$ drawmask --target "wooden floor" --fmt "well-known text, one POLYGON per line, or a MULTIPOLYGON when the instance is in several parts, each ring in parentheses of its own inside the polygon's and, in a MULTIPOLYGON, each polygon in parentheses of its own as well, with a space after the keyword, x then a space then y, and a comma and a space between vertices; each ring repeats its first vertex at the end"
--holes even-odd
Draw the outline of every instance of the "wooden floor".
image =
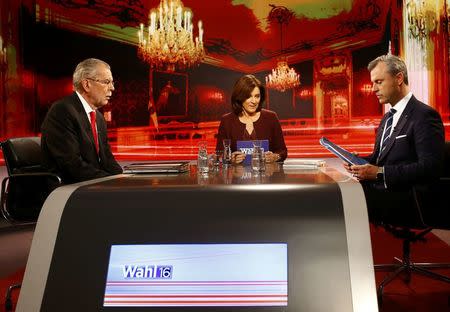
POLYGON ((19 270, 24 268, 26 264, 31 244, 34 231, 34 226, 25 226, 17 227, 7 226, 3 220, 0 223, 1 224, 0 233, 0 279, 7 277, 19 270))

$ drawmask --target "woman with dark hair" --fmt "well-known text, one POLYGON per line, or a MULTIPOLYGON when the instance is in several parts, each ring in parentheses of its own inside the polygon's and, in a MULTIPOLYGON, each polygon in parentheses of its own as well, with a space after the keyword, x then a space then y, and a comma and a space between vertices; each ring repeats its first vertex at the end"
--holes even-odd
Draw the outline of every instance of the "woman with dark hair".
POLYGON ((223 139, 230 139, 231 143, 232 157, 231 161, 235 164, 239 164, 244 160, 245 156, 244 152, 237 151, 236 145, 236 141, 241 140, 269 140, 269 151, 266 152, 266 162, 270 162, 283 161, 287 156, 287 150, 279 121, 275 112, 268 110, 262 108, 265 98, 265 89, 259 80, 252 75, 244 75, 235 84, 233 90, 231 99, 233 112, 222 115, 217 138, 216 149, 223 150, 223 139))

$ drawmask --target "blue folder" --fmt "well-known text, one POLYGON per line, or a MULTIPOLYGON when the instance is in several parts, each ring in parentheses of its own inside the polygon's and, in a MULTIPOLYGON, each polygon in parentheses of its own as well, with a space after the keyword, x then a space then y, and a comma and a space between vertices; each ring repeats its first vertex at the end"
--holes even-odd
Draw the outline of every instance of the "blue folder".
POLYGON ((363 165, 368 163, 368 161, 353 154, 339 146, 330 141, 325 137, 322 137, 319 141, 322 146, 323 146, 334 154, 341 159, 346 162, 353 165, 363 165))
MULTIPOLYGON (((251 140, 241 140, 243 141, 238 141, 236 142, 237 150, 242 152, 246 154, 246 156, 243 162, 244 165, 250 165, 251 163, 251 155, 253 151, 253 141, 251 140)), ((269 141, 267 140, 258 140, 261 141, 261 146, 264 150, 264 152, 270 151, 269 150, 269 141)))

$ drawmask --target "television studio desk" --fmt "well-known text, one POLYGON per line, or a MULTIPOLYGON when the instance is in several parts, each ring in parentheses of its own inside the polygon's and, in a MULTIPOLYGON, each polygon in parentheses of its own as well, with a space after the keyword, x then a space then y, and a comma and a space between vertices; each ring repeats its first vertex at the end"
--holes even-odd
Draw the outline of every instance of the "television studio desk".
POLYGON ((207 174, 197 174, 195 165, 191 165, 190 171, 182 174, 119 175, 61 187, 54 191, 45 202, 36 227, 17 308, 18 312, 41 311, 190 311, 290 311, 363 312, 378 311, 373 266, 369 226, 363 190, 358 182, 328 165, 320 169, 288 169, 279 164, 268 165, 265 174, 253 173, 250 168, 238 166, 211 171, 207 174))

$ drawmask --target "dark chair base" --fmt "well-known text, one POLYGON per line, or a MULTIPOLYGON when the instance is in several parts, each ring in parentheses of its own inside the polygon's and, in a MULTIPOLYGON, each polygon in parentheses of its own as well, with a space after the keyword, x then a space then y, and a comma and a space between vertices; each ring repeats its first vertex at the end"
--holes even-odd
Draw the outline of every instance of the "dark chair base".
POLYGON ((378 294, 382 296, 383 288, 398 276, 402 273, 406 274, 403 279, 405 283, 409 283, 411 279, 411 273, 414 272, 424 275, 431 278, 445 282, 450 283, 450 277, 430 271, 429 269, 450 269, 450 263, 406 263, 397 257, 393 258, 400 263, 396 264, 389 264, 375 265, 375 270, 380 271, 394 271, 386 277, 384 279, 381 283, 378 288, 378 294))
POLYGON ((410 231, 404 231, 404 229, 397 231, 390 227, 389 231, 394 233, 394 236, 402 236, 403 240, 403 254, 402 259, 395 257, 394 260, 398 263, 390 264, 384 264, 374 265, 375 271, 391 271, 393 272, 386 276, 377 288, 377 292, 378 302, 381 307, 382 303, 383 288, 401 274, 404 274, 403 281, 408 284, 410 283, 413 272, 421 274, 430 278, 445 282, 450 283, 450 277, 430 271, 430 269, 450 269, 450 263, 415 263, 410 260, 410 247, 411 243, 424 240, 424 236, 430 232, 432 228, 428 228, 416 234, 410 231))
POLYGON ((21 284, 15 284, 8 287, 5 298, 5 311, 7 312, 12 311, 13 307, 12 298, 12 291, 15 289, 21 288, 21 284))

